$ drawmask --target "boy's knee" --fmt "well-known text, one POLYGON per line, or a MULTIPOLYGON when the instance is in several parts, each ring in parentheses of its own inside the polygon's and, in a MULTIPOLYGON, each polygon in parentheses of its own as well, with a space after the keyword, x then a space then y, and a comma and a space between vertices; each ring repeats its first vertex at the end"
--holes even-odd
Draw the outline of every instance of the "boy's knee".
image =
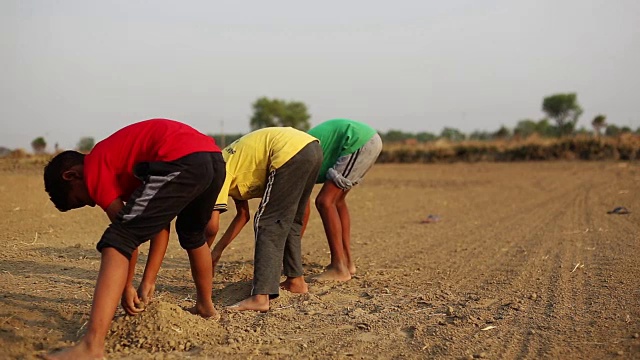
POLYGON ((205 230, 205 237, 208 239, 215 239, 216 236, 219 230, 219 226, 208 225, 205 230))
POLYGON ((315 205, 318 211, 322 211, 330 208, 334 206, 335 205, 330 197, 327 197, 320 195, 315 199, 315 205))

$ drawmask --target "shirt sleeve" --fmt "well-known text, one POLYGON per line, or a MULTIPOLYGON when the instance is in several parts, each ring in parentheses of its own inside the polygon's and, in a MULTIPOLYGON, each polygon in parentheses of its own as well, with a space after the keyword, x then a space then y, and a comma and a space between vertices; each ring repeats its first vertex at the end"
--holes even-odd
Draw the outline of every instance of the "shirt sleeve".
POLYGON ((89 161, 85 161, 84 170, 83 169, 85 182, 90 196, 95 202, 99 206, 105 211, 109 205, 120 196, 120 190, 117 184, 117 178, 113 170, 106 162, 98 158, 86 156, 89 161))
POLYGON ((214 210, 218 210, 222 213, 228 211, 228 204, 229 190, 231 182, 231 177, 229 173, 227 173, 224 183, 217 198, 214 206, 214 210))

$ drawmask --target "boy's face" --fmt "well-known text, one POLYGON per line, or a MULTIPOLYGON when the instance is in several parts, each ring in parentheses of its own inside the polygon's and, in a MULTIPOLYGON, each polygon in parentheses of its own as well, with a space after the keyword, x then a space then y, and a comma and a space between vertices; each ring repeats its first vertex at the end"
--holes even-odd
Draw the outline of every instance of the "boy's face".
POLYGON ((69 182, 70 189, 67 195, 67 203, 69 208, 72 209, 80 208, 86 206, 96 206, 95 201, 90 197, 83 175, 83 165, 77 165, 68 170, 63 173, 63 179, 69 182))

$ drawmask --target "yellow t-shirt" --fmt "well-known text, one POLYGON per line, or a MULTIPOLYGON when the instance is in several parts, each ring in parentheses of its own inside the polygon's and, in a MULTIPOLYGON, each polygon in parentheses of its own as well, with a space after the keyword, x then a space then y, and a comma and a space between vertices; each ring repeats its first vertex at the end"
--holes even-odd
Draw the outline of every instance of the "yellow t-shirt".
POLYGON ((268 174, 282 166, 308 144, 317 139, 306 133, 290 127, 270 127, 257 130, 245 135, 225 148, 222 152, 226 165, 226 176, 224 184, 216 201, 215 210, 226 211, 229 196, 236 200, 246 200, 262 197, 265 190, 268 174))

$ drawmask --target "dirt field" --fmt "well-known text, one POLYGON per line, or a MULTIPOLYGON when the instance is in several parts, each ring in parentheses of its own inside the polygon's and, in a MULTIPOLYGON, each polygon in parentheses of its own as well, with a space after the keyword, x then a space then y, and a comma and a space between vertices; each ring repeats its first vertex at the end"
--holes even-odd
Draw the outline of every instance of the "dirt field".
MULTIPOLYGON (((180 309, 193 304, 194 289, 185 252, 173 238, 158 280, 155 302, 139 318, 124 317, 120 309, 108 340, 109 358, 219 358, 242 359, 266 356, 273 358, 400 358, 579 359, 640 358, 640 164, 636 163, 552 163, 420 165, 377 165, 363 183, 348 196, 352 218, 353 249, 358 265, 357 277, 346 283, 312 284, 308 295, 281 294, 268 314, 224 312, 218 323, 191 316, 180 309), (607 211, 623 205, 633 212, 628 215, 608 215, 607 211), (430 214, 440 215, 442 221, 426 225, 420 222, 430 214)), ((31 358, 44 351, 64 346, 79 338, 86 323, 100 258, 94 246, 108 222, 105 214, 95 207, 60 214, 47 200, 38 169, 4 170, 0 171, 0 358, 31 358)), ((252 272, 252 229, 248 226, 224 255, 214 280, 214 302, 219 309, 249 295, 252 272)), ((318 274, 328 262, 328 249, 319 217, 315 211, 302 246, 307 275, 318 274)), ((222 215, 223 229, 233 215, 222 215)), ((138 280, 144 266, 139 262, 138 280)))

